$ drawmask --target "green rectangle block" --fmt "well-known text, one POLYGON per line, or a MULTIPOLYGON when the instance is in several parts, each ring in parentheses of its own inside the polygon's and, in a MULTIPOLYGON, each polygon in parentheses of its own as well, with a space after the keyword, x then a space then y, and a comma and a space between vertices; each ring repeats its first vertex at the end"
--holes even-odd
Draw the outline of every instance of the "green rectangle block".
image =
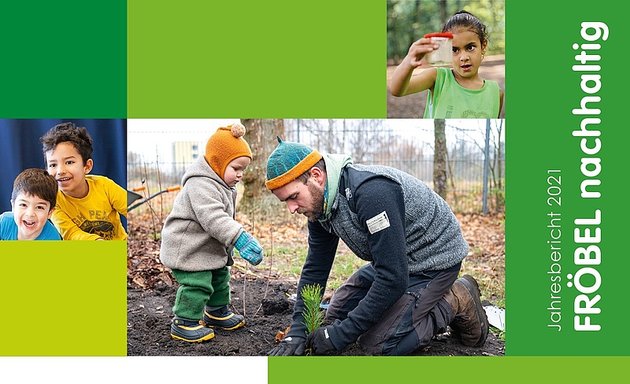
POLYGON ((125 241, 2 241, 0 245, 0 259, 3 264, 0 281, 0 295, 2 303, 2 315, 0 319, 0 327, 5 331, 0 344, 0 356, 126 356, 126 261, 127 247, 125 241))
POLYGON ((254 0, 231 2, 208 2, 200 0, 176 3, 158 3, 147 0, 129 1, 128 41, 129 57, 128 109, 130 118, 153 117, 212 118, 353 117, 386 117, 386 1, 339 1, 297 2, 289 0, 263 2, 254 0))
POLYGON ((630 266, 625 233, 629 214, 625 184, 628 174, 627 145, 629 138, 624 102, 627 91, 622 68, 627 37, 625 12, 597 3, 584 0, 565 4, 540 1, 509 1, 506 8, 507 51, 506 57, 509 109, 506 113, 506 325, 506 355, 630 355, 630 347, 627 329, 627 291, 624 286, 630 266), (585 181, 598 183, 587 189, 602 194, 596 197, 583 196, 582 185, 585 181), (583 258, 587 248, 590 261, 583 258))
POLYGON ((6 118, 126 118, 126 0, 94 1, 71 0, 59 1, 36 0, 25 2, 1 2, 0 8, 0 49, 2 56, 0 63, 0 118, 6 118))
POLYGON ((413 357, 290 357, 269 357, 268 382, 274 384, 294 383, 309 384, 329 383, 422 382, 434 379, 438 382, 455 382, 460 381, 472 384, 505 383, 523 380, 529 382, 573 382, 577 383, 596 382, 619 382, 617 378, 621 369, 630 362, 630 357, 611 357, 607 358, 587 357, 435 357, 417 356, 413 357))

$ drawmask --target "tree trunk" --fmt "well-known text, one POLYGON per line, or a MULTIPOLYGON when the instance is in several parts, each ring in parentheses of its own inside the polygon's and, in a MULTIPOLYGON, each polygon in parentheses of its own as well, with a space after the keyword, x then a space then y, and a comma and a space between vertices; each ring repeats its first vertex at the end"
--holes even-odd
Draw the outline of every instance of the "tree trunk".
POLYGON ((446 200, 447 192, 447 164, 446 160, 447 156, 447 150, 445 132, 445 119, 434 119, 434 153, 433 176, 434 189, 436 193, 446 200))
POLYGON ((422 25, 421 20, 421 0, 415 0, 415 9, 410 14, 411 23, 409 24, 412 26, 409 30, 409 39, 407 47, 412 46, 410 45, 421 37, 417 35, 417 31, 413 27, 414 24, 422 25))
POLYGON ((440 0, 439 3, 440 15, 440 19, 443 25, 444 24, 445 24, 449 16, 447 10, 447 1, 445 0, 440 0))
POLYGON ((499 192, 504 190, 503 187, 503 147, 501 139, 502 135, 503 123, 504 120, 499 120, 498 132, 497 134, 498 138, 497 161, 497 174, 498 172, 497 192, 495 193, 496 199, 496 211, 503 211, 505 202, 504 195, 499 192))
POLYGON ((253 156, 252 161, 245 171, 242 181, 244 189, 240 203, 239 210, 249 215, 253 214, 256 208, 260 207, 260 202, 263 196, 267 193, 265 185, 266 175, 266 166, 268 157, 278 144, 276 136, 284 137, 284 121, 281 119, 242 119, 241 122, 246 128, 245 140, 249 143, 253 156))
POLYGON ((455 183, 455 175, 451 158, 450 158, 448 153, 448 149, 447 148, 445 152, 446 154, 446 162, 448 169, 447 178, 450 174, 450 183, 452 194, 452 208, 458 208, 458 198, 457 189, 455 183))

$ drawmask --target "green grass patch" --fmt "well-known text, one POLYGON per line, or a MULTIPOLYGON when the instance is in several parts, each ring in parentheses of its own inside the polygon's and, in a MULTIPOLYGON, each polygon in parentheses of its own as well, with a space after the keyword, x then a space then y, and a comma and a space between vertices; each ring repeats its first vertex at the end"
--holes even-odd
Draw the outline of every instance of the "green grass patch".
MULTIPOLYGON (((501 308, 505 308, 505 290, 504 273, 501 266, 485 265, 481 264, 473 257, 467 257, 463 265, 461 274, 471 274, 479 282, 482 298, 501 308), (488 273, 489 268, 493 273, 488 273)), ((282 276, 298 279, 305 261, 307 253, 307 246, 301 246, 295 247, 282 246, 274 248, 273 263, 273 270, 282 276)), ((340 244, 330 275, 327 285, 327 290, 334 290, 340 287, 354 272, 367 263, 356 256, 344 246, 340 244)))
MULTIPOLYGON (((273 270, 282 276, 286 276, 298 279, 305 261, 307 253, 307 247, 303 246, 293 247, 281 246, 274 249, 273 260, 273 270)), ((347 279, 354 272, 367 263, 356 256, 351 252, 340 245, 327 284, 327 289, 334 290, 340 287, 347 279)))

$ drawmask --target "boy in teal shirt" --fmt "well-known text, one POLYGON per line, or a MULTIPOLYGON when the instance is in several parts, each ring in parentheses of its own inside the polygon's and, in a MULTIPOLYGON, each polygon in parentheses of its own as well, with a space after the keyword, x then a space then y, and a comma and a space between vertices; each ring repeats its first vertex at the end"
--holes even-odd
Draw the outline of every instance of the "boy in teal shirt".
POLYGON ((49 219, 55 206, 58 187, 56 180, 43 169, 30 168, 23 171, 15 178, 11 199, 12 211, 0 214, 0 240, 61 240, 61 237, 49 219))

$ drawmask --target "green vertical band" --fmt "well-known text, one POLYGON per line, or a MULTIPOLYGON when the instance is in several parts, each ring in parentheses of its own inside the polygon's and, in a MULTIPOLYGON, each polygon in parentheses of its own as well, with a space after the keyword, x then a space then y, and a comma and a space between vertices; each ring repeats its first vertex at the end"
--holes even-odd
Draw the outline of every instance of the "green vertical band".
POLYGON ((625 238, 629 213, 625 183, 628 175, 627 149, 628 135, 626 112, 625 49, 627 38, 627 12, 595 2, 583 0, 569 4, 544 1, 510 1, 507 5, 506 86, 507 90, 506 133, 506 268, 507 310, 506 355, 630 355, 627 332, 627 294, 624 285, 630 265, 625 238), (581 185, 591 182, 598 183, 587 190, 599 193, 599 197, 582 196, 581 185), (599 101, 586 102, 590 97, 596 97, 599 101), (589 122, 583 133, 580 125, 589 122))
MULTIPOLYGON (((0 62, 0 118, 126 118, 126 1, 119 0, 90 2, 74 0, 56 2, 36 0, 27 2, 1 2, 0 11, 0 48, 2 55, 0 62)), ((27 242, 1 241, 0 258, 2 262, 2 277, 0 281, 0 296, 2 300, 0 323, 5 332, 0 347, 0 356, 116 356, 126 355, 126 242, 49 242, 45 241, 27 242)), ((4 162, 13 160, 2 158, 4 162)))

